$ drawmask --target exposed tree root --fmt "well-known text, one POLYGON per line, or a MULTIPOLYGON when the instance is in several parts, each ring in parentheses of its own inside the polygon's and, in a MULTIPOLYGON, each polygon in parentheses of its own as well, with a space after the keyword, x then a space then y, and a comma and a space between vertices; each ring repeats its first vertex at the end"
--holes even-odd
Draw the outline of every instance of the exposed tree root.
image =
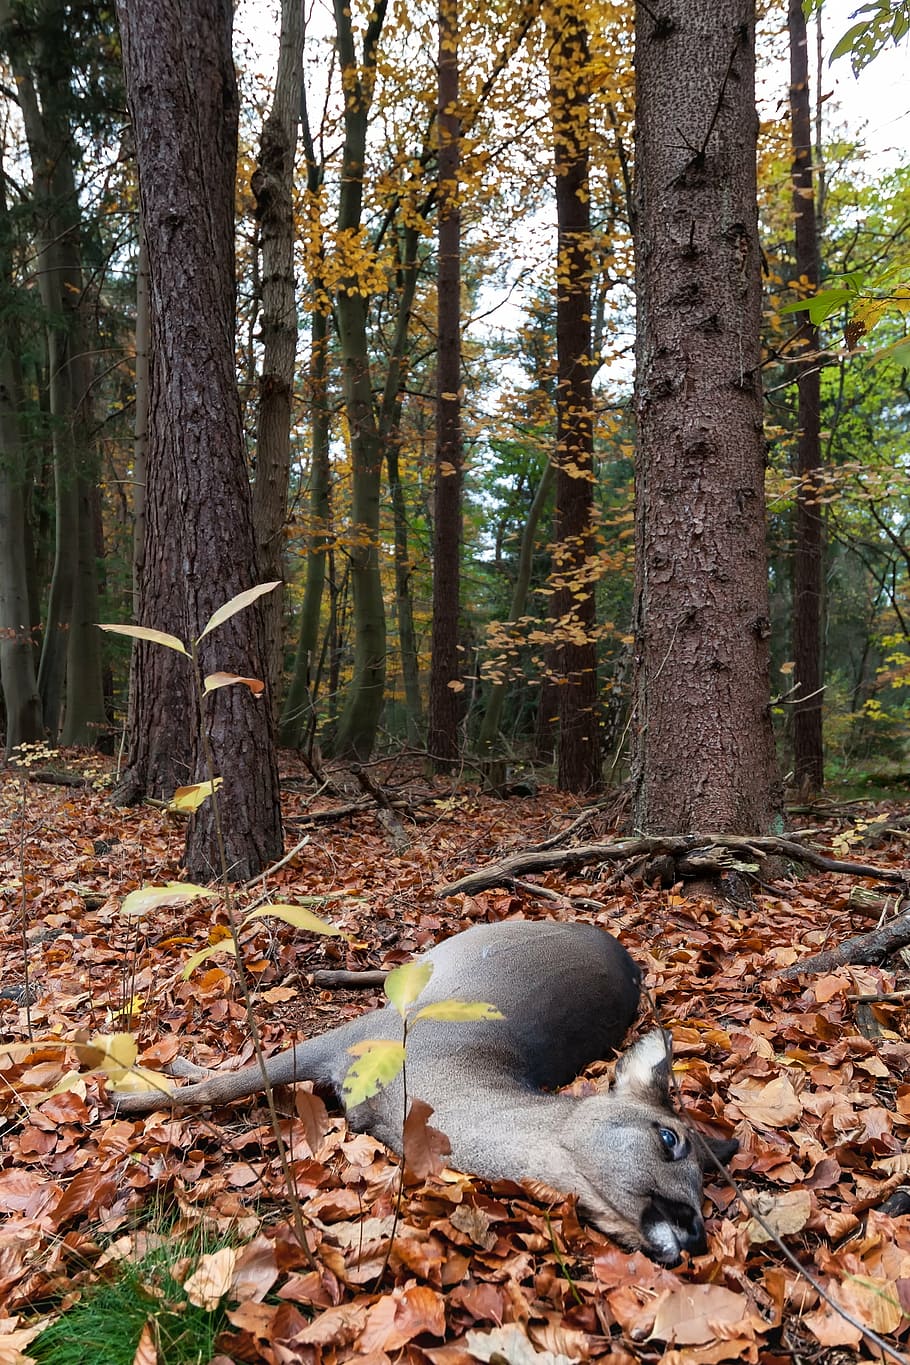
POLYGON ((807 864, 824 871, 873 878, 878 881, 910 888, 910 870, 881 867, 831 858, 796 840, 771 836, 693 835, 682 836, 641 836, 609 843, 586 844, 563 850, 552 848, 521 852, 480 869, 441 888, 439 895, 475 894, 494 887, 508 885, 527 875, 558 869, 573 871, 598 863, 616 863, 643 857, 672 859, 680 876, 741 871, 756 871, 762 859, 774 855, 807 864))

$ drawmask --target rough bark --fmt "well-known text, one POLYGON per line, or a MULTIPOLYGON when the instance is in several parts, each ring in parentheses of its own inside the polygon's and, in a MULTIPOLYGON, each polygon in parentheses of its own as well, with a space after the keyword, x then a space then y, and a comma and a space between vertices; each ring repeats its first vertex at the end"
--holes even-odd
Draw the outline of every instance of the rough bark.
MULTIPOLYGON (((88 634, 97 634, 97 572, 94 554, 87 551, 93 529, 80 527, 80 514, 88 510, 94 473, 91 445, 91 371, 85 342, 79 208, 67 98, 72 78, 69 47, 65 41, 67 15, 64 0, 42 0, 39 24, 34 29, 9 27, 9 47, 32 170, 38 246, 36 272, 41 300, 46 316, 48 405, 50 413, 55 495, 54 560, 38 677, 44 722, 53 740, 57 739, 63 716, 68 665, 75 670, 64 741, 91 743, 105 718, 98 645, 88 634)), ((12 10, 8 0, 0 0, 0 26, 11 25, 12 10)))
POLYGON ((0 340, 0 677, 6 721, 6 754, 20 744, 35 742, 43 737, 42 713, 37 685, 29 599, 25 531, 25 471, 19 419, 21 399, 21 378, 18 368, 18 345, 7 211, 5 177, 0 176, 0 306, 5 320, 0 340))
POLYGON ((780 809, 771 722, 760 351, 760 256, 757 229, 755 153, 757 128, 754 92, 754 5, 751 0, 678 1, 659 13, 639 5, 636 14, 637 134, 637 407, 634 763, 635 827, 651 833, 684 832, 699 828, 750 832, 769 830, 780 809))
MULTIPOLYGON (((260 228, 262 279, 260 322, 263 352, 262 370, 259 379, 258 419, 253 511, 258 573, 261 582, 284 580, 284 543, 290 463, 290 434, 297 341, 297 323, 294 257, 293 185, 302 84, 304 25, 302 0, 282 0, 278 67, 272 107, 264 123, 257 166, 251 180, 260 228)), ((263 601, 266 659, 267 703, 277 717, 278 696, 283 668, 283 589, 277 589, 263 601)))
POLYGON ((436 442, 434 497, 433 604, 427 745, 432 761, 438 769, 450 768, 458 758, 463 666, 459 660, 460 559, 462 531, 463 456, 461 426, 461 221, 458 186, 461 142, 461 118, 459 110, 458 0, 440 0, 438 11, 438 164, 437 359, 436 442))
MULTIPOLYGON (((797 335, 798 374, 796 473, 799 481, 796 494, 794 540, 792 641, 795 679, 800 686, 792 710, 795 785, 805 798, 820 792, 824 782, 824 764, 822 723, 822 651, 823 549, 824 533, 819 483, 821 461, 820 434, 820 369, 818 329, 805 314, 797 335)), ((814 290, 820 278, 818 238, 815 211, 807 31, 801 0, 789 0, 790 102, 793 159, 792 174, 796 275, 814 290)))
POLYGON ((546 11, 550 49, 550 94, 555 156, 555 190, 558 228, 557 287, 556 487, 554 569, 557 586, 554 601, 559 682, 558 783, 559 789, 583 794, 600 786, 600 736, 597 705, 596 607, 592 575, 594 502, 591 301, 592 255, 589 182, 588 38, 584 19, 572 0, 561 0, 546 11))
MULTIPOLYGON (((118 0, 127 92, 136 145, 141 205, 148 249, 152 327, 145 557, 139 585, 140 621, 186 638, 197 636, 213 610, 255 581, 254 536, 234 364, 235 319, 233 217, 238 104, 231 50, 231 0, 167 0, 151 8, 141 0, 118 0)), ((135 779, 148 790, 149 780, 179 766, 187 749, 179 736, 188 720, 191 780, 206 779, 201 740, 203 724, 213 748, 216 772, 224 778, 220 799, 229 875, 244 881, 280 856, 282 845, 277 772, 270 714, 244 687, 221 688, 208 699, 202 717, 169 662, 186 663, 171 650, 143 646, 131 757, 135 779)), ((238 614, 201 643, 201 662, 205 673, 220 669, 261 678, 264 662, 261 616, 255 605, 238 614)), ((190 825, 186 855, 189 876, 202 880, 218 870, 211 802, 204 803, 190 825)))
MULTIPOLYGON (((384 700, 386 661, 386 622, 379 566, 379 533, 382 455, 373 401, 367 332, 367 301, 357 279, 342 282, 336 298, 337 329, 341 356, 343 387, 352 458, 352 543, 349 556, 354 618, 353 675, 346 692, 334 742, 335 751, 341 756, 367 760, 373 750, 384 700)), ((378 41, 385 15, 386 0, 379 0, 369 19, 363 42, 362 61, 357 61, 350 9, 345 0, 335 0, 336 42, 343 77, 345 134, 338 220, 339 235, 353 243, 361 230, 366 140, 374 87, 378 41)))

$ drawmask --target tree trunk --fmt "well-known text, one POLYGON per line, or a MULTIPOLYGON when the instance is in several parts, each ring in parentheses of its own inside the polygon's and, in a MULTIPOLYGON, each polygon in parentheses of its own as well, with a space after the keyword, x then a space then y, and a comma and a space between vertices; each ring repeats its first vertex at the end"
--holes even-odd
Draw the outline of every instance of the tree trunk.
POLYGON ((463 457, 461 427, 461 226, 459 192, 461 121, 459 109, 458 0, 438 0, 438 152, 437 383, 433 574, 433 605, 427 748, 436 768, 449 769, 458 758, 463 666, 459 659, 460 558, 462 534, 463 457))
MULTIPOLYGON (((554 483, 555 471, 552 462, 548 462, 544 467, 522 534, 519 552, 516 579, 513 589, 508 620, 516 623, 525 613, 531 580, 536 532, 554 483)), ((478 750, 482 757, 490 755, 499 734, 503 707, 510 684, 505 681, 497 681, 491 687, 478 737, 478 750)))
POLYGON ((280 737, 281 743, 287 747, 300 748, 306 743, 315 723, 312 683, 317 649, 326 571, 327 548, 331 533, 330 426, 327 389, 328 316, 317 305, 311 315, 311 341, 308 406, 310 414, 311 454, 308 546, 304 592, 293 672, 282 715, 280 737))
MULTIPOLYGON (((341 356, 343 387, 352 458, 352 544, 350 552, 350 575, 353 592, 354 632, 353 676, 346 692, 334 742, 335 753, 365 761, 374 747, 384 700, 386 661, 386 622, 379 562, 379 534, 382 456, 373 400, 367 331, 367 298, 357 278, 341 282, 335 303, 341 356)), ((345 0, 335 0, 336 38, 343 79, 345 136, 338 221, 339 236, 354 243, 361 229, 366 140, 376 71, 376 50, 386 10, 386 0, 380 0, 371 15, 364 35, 362 61, 357 63, 350 8, 345 0)))
POLYGON ((407 741, 416 748, 423 740, 422 704, 419 677, 419 659, 413 611, 407 510, 400 471, 402 392, 406 377, 405 355, 416 287, 419 234, 415 227, 405 227, 402 233, 397 323, 390 355, 382 406, 381 435, 386 454, 386 465, 393 520, 396 610, 401 662, 406 704, 407 741))
MULTIPOLYGON (((253 490, 253 513, 259 580, 265 582, 285 579, 284 539, 290 466, 290 433, 297 340, 296 296, 293 258, 295 234, 293 210, 293 189, 299 115, 301 104, 304 29, 302 0, 282 0, 279 57, 273 105, 263 127, 258 163, 251 182, 260 229, 262 261, 261 327, 263 356, 259 387, 256 475, 253 490)), ((267 702, 277 718, 278 695, 284 663, 283 638, 283 588, 279 588, 262 600, 265 633, 267 702)))
POLYGON ((36 742, 43 738, 42 714, 37 685, 28 587, 25 502, 26 479, 19 418, 22 388, 18 365, 19 343, 13 282, 5 177, 0 172, 0 304, 5 319, 0 341, 0 680, 6 717, 6 754, 21 744, 36 742))
MULTIPOLYGON (((145 557, 139 586, 141 622, 189 639, 198 636, 211 612, 251 584, 255 560, 250 491, 246 471, 234 361, 235 314, 233 216, 238 104, 231 50, 231 0, 186 0, 150 6, 142 0, 117 0, 127 93, 136 144, 140 195, 149 259, 152 331, 145 557)), ((219 795, 229 876, 245 881, 282 853, 277 771, 270 712, 242 686, 219 688, 207 700, 203 717, 167 662, 186 663, 172 651, 149 645, 142 649, 131 764, 142 783, 180 764, 188 746, 193 780, 206 780, 201 731, 204 725, 223 784, 219 795), (190 725, 189 746, 177 738, 184 716, 190 725)), ((256 604, 231 618, 200 645, 202 668, 261 678, 265 661, 261 615, 256 604)), ((191 879, 209 878, 220 870, 211 801, 205 802, 191 823, 185 857, 191 879)))
MULTIPOLYGON (((792 626, 794 677, 799 686, 792 712, 795 785, 806 798, 821 791, 824 779, 822 722, 823 686, 821 659, 823 583, 823 524, 820 498, 820 366, 818 330, 806 313, 795 342, 806 357, 798 359, 798 389, 796 471, 798 482, 795 507, 792 626)), ((819 253, 814 197, 807 31, 801 0, 789 0, 790 100, 793 157, 792 174, 796 276, 814 290, 820 280, 819 253)))
POLYGON ((754 6, 751 0, 695 0, 659 17, 641 5, 636 12, 637 138, 637 406, 634 776, 636 827, 653 834, 711 830, 750 833, 769 830, 780 810, 770 712, 767 579, 759 332, 761 295, 755 173, 754 6))
POLYGON ((596 608, 592 570, 595 549, 593 531, 594 502, 591 301, 592 255, 589 190, 588 38, 584 20, 572 0, 555 4, 547 13, 550 60, 550 92, 555 154, 555 184, 558 230, 557 293, 556 488, 553 610, 559 679, 558 787, 562 790, 584 794, 600 786, 600 734, 597 691, 596 608))
MULTIPOLYGON (((87 511, 90 499, 84 486, 95 478, 91 450, 91 377, 81 312, 83 296, 79 211, 68 104, 73 73, 69 66, 69 45, 62 41, 68 20, 64 0, 42 0, 37 30, 22 30, 11 37, 9 46, 32 169, 38 240, 37 279, 46 316, 48 389, 55 488, 55 538, 54 561, 38 678, 44 722, 54 742, 60 731, 64 707, 68 657, 78 671, 64 742, 93 743, 96 727, 105 722, 99 642, 86 643, 89 632, 97 633, 98 606, 97 569, 94 551, 87 551, 94 530, 80 528, 80 512, 87 511), (27 56, 22 43, 37 36, 33 50, 27 56)), ((5 28, 12 16, 8 0, 0 0, 0 22, 5 28)))
POLYGON ((77 481, 77 555, 70 627, 67 642, 66 699, 61 741, 63 745, 95 746, 108 723, 105 711, 101 651, 102 638, 98 625, 98 582, 94 506, 95 485, 81 474, 77 481))

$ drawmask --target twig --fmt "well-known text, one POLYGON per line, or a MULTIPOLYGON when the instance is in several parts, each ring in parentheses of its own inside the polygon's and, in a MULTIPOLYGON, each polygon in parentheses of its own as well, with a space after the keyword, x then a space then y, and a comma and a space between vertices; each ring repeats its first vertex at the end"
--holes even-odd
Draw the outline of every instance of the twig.
POLYGON ((878 965, 885 957, 910 944, 910 915, 902 915, 880 928, 849 939, 830 949, 793 964, 777 974, 784 979, 792 979, 801 975, 830 971, 845 965, 878 965))

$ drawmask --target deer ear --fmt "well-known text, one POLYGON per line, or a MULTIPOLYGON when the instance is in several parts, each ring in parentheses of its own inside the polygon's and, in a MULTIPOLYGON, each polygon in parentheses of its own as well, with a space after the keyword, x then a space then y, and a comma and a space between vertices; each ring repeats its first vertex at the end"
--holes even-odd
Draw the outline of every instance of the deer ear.
POLYGON ((645 1035, 623 1054, 617 1063, 612 1091, 616 1097, 665 1106, 669 1101, 669 1081, 672 1056, 670 1035, 662 1030, 656 1029, 645 1035))

